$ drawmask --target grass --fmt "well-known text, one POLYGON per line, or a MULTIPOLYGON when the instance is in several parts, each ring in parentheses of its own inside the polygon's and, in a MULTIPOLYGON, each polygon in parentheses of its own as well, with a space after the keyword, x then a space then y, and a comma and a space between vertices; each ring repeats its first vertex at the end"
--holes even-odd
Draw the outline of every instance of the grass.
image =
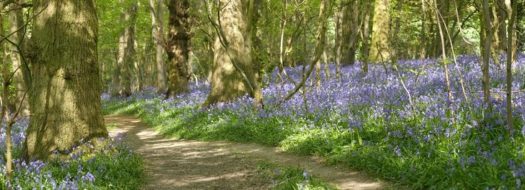
MULTIPOLYGON (((105 114, 129 114, 136 115, 166 136, 187 139, 212 140, 227 140, 237 142, 253 142, 265 145, 279 146, 287 151, 305 155, 316 155, 323 156, 332 163, 337 163, 416 189, 440 189, 453 187, 460 189, 509 188, 521 188, 521 180, 525 176, 524 147, 525 141, 522 136, 505 129, 501 123, 501 115, 486 117, 474 110, 465 110, 461 113, 455 113, 461 117, 471 117, 470 119, 462 118, 453 125, 439 120, 433 120, 420 113, 409 117, 391 117, 387 123, 385 118, 374 117, 364 109, 355 110, 361 114, 362 128, 355 128, 347 122, 341 122, 340 116, 328 114, 307 115, 301 118, 289 117, 259 117, 255 112, 251 114, 237 113, 231 110, 205 111, 194 107, 168 108, 158 99, 144 100, 114 101, 105 102, 105 114)), ((517 125, 521 126, 521 121, 516 121, 517 125)))
MULTIPOLYGON (((95 153, 86 153, 72 154, 71 159, 53 160, 46 162, 38 161, 27 163, 15 161, 15 170, 11 187, 15 189, 140 189, 143 183, 143 162, 142 158, 123 145, 112 142, 106 145, 102 150, 95 153)), ((6 177, 4 173, 0 173, 0 183, 5 185, 0 186, 0 189, 9 189, 6 177)))
POLYGON ((331 190, 336 188, 331 186, 319 179, 314 176, 310 176, 308 172, 300 168, 292 167, 285 167, 277 165, 273 163, 265 162, 260 162, 257 166, 259 174, 263 176, 272 180, 272 189, 279 190, 297 190, 301 189, 318 190, 331 190))

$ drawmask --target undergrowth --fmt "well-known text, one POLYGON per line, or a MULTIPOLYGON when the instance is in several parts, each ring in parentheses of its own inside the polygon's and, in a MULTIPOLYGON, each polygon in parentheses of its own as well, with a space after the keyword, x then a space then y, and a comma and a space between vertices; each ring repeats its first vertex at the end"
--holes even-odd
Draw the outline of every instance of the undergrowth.
POLYGON ((329 190, 336 189, 314 176, 311 176, 309 172, 303 169, 294 167, 285 167, 277 165, 272 163, 266 162, 261 162, 257 165, 258 173, 261 175, 272 180, 272 189, 279 190, 301 190, 305 189, 312 190, 329 190))
MULTIPOLYGON (((525 174, 525 160, 523 156, 525 141, 518 128, 509 130, 505 128, 501 121, 502 115, 483 114, 474 110, 465 110, 461 113, 455 113, 459 116, 454 124, 437 119, 430 119, 421 113, 407 117, 393 116, 389 118, 377 117, 370 110, 362 109, 350 110, 361 116, 359 125, 343 120, 336 114, 308 114, 301 117, 287 116, 262 117, 256 109, 251 113, 240 113, 227 110, 205 110, 195 107, 170 108, 159 99, 146 99, 148 100, 106 101, 104 105, 105 114, 130 114, 138 116, 166 136, 185 139, 216 140, 226 140, 238 142, 253 142, 265 145, 278 146, 287 151, 305 155, 318 155, 324 157, 331 163, 339 163, 414 189, 440 189, 453 187, 459 189, 469 189, 502 188, 519 189, 525 174)), ((521 121, 516 119, 516 125, 521 126, 521 121)))

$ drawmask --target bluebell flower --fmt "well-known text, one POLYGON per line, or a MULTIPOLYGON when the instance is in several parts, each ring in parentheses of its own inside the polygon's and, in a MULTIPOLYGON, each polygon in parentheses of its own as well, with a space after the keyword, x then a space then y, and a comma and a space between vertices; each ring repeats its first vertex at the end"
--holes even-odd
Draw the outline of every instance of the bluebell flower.
POLYGON ((89 172, 87 172, 83 177, 82 175, 82 180, 85 182, 93 183, 95 180, 95 176, 89 172))

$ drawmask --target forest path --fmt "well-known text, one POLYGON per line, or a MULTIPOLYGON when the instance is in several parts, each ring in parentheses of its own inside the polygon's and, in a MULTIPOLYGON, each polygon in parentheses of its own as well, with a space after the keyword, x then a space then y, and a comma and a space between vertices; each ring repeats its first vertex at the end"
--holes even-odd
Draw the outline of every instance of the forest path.
POLYGON ((267 179, 257 173, 257 164, 263 160, 285 166, 295 166, 306 169, 311 174, 331 184, 339 189, 381 189, 390 188, 388 184, 355 171, 324 165, 318 160, 311 158, 292 155, 284 153, 277 148, 267 147, 254 144, 241 144, 226 142, 207 142, 169 139, 164 137, 138 119, 130 116, 109 116, 105 118, 107 124, 118 126, 109 132, 113 136, 119 133, 125 133, 125 142, 134 150, 144 158, 144 162, 146 182, 144 189, 153 189, 157 190, 170 189, 269 189, 272 183, 271 179, 267 179))

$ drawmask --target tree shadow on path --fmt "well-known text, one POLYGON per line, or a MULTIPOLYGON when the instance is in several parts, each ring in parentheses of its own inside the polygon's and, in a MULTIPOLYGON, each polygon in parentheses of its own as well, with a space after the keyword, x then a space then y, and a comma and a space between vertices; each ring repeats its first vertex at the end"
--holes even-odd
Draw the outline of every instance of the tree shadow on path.
POLYGON ((341 189, 382 189, 389 188, 387 184, 360 173, 343 168, 332 167, 323 165, 319 160, 287 154, 280 151, 276 148, 252 144, 238 144, 218 141, 210 142, 191 141, 185 140, 166 139, 137 119, 129 116, 108 116, 105 124, 116 124, 118 127, 110 131, 110 135, 114 136, 118 133, 126 133, 125 142, 134 150, 144 157, 146 183, 143 189, 267 189, 271 188, 272 180, 257 174, 257 164, 264 160, 274 162, 280 165, 304 168, 313 175, 318 177, 341 189))

